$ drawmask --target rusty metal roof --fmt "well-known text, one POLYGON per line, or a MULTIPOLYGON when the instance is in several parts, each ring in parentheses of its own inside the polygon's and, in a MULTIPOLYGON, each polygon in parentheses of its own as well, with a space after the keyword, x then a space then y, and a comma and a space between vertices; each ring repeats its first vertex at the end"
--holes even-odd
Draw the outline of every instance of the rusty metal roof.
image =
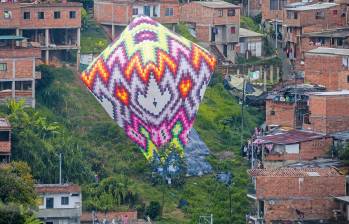
POLYGON ((313 177, 326 176, 341 176, 341 174, 334 168, 281 168, 277 169, 254 169, 248 170, 248 174, 255 177, 258 176, 283 177, 305 177, 309 176, 313 177))
POLYGON ((35 185, 36 192, 40 194, 47 193, 77 193, 81 192, 81 189, 79 185, 75 184, 39 184, 35 185))
POLYGON ((292 144, 301 142, 310 141, 312 140, 326 137, 326 135, 308 131, 295 130, 291 130, 289 131, 276 133, 271 135, 267 135, 259 138, 257 139, 259 144, 263 144, 270 143, 284 145, 288 144, 292 144))

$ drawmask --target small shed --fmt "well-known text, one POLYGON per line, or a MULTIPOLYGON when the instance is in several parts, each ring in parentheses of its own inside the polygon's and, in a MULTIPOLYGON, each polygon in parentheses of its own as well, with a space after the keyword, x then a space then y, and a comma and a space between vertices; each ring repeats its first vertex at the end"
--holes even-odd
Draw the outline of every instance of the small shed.
POLYGON ((240 53, 248 57, 248 56, 252 56, 261 57, 262 55, 263 34, 252 31, 244 28, 240 28, 239 31, 240 36, 239 39, 240 49, 240 53))

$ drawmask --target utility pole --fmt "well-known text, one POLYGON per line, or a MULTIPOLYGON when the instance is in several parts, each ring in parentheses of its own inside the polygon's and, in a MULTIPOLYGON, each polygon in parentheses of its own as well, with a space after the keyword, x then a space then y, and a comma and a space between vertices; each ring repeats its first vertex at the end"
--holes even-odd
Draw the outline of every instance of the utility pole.
POLYGON ((61 186, 62 182, 62 153, 60 153, 59 156, 59 183, 61 186))
POLYGON ((241 140, 240 138, 241 142, 241 149, 243 146, 243 137, 244 121, 244 109, 245 93, 245 85, 246 85, 245 81, 245 77, 243 77, 243 83, 242 96, 241 111, 241 140))
POLYGON ((275 47, 277 52, 278 46, 278 37, 277 26, 277 22, 278 16, 276 16, 275 23, 275 47))
POLYGON ((247 15, 249 18, 250 14, 250 2, 251 1, 247 0, 247 15))

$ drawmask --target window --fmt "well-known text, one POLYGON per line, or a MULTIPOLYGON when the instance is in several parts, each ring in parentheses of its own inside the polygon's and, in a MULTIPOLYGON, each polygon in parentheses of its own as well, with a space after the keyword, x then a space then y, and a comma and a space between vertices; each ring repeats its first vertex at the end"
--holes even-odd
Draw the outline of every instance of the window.
POLYGON ((235 27, 231 27, 230 32, 231 30, 231 34, 235 34, 236 32, 236 28, 235 27))
POLYGON ((347 83, 349 83, 349 74, 347 77, 347 83))
POLYGON ((44 19, 44 12, 38 12, 38 19, 44 19))
POLYGON ((61 197, 61 205, 69 205, 69 197, 61 197))
POLYGON ((138 8, 133 8, 132 11, 132 15, 138 15, 138 8))
POLYGON ((337 46, 343 46, 343 39, 342 38, 338 38, 337 41, 337 46))
POLYGON ((345 68, 349 68, 349 58, 347 57, 343 57, 342 60, 342 64, 345 68))
POLYGON ((9 141, 9 131, 0 131, 0 141, 9 141))
POLYGON ((278 10, 279 8, 279 1, 277 0, 270 0, 270 10, 278 10))
POLYGON ((333 15, 337 15, 338 14, 338 10, 333 10, 333 15))
POLYGON ((156 6, 153 6, 153 17, 158 17, 156 10, 156 6))
POLYGON ((223 15, 223 9, 218 9, 217 12, 219 17, 222 17, 223 15))
POLYGON ((235 16, 235 9, 228 9, 228 16, 235 16))
POLYGON ((0 63, 0 71, 7 71, 7 63, 0 63))
POLYGON ((275 115, 275 111, 273 109, 271 112, 270 110, 270 115, 274 116, 275 115))
POLYGON ((8 10, 4 10, 4 19, 11 19, 12 17, 12 12, 8 10))
POLYGON ((297 19, 298 17, 298 16, 297 12, 289 11, 287 11, 287 18, 290 19, 297 19))
POLYGON ((316 11, 315 18, 318 19, 324 19, 325 18, 325 14, 324 11, 318 11, 317 13, 316 11))
POLYGON ((144 15, 149 16, 150 16, 150 6, 144 6, 143 11, 144 9, 144 15))
POLYGON ((54 198, 46 198, 46 208, 49 209, 55 207, 53 206, 54 204, 54 198))
POLYGON ((75 19, 76 17, 76 11, 70 11, 69 14, 69 18, 71 19, 75 19))
POLYGON ((174 12, 173 13, 173 8, 166 8, 165 16, 173 16, 174 12))
POLYGON ((32 81, 16 81, 15 84, 15 90, 20 90, 24 91, 28 90, 32 90, 32 81))
POLYGON ((10 81, 1 81, 0 84, 0 91, 9 90, 13 89, 12 88, 12 82, 10 81))
POLYGON ((24 12, 23 15, 23 19, 25 19, 29 20, 30 18, 30 12, 24 12))
POLYGON ((59 19, 61 15, 60 12, 61 11, 55 11, 54 14, 54 19, 59 19))
POLYGON ((72 193, 71 196, 75 197, 79 196, 79 193, 72 193))

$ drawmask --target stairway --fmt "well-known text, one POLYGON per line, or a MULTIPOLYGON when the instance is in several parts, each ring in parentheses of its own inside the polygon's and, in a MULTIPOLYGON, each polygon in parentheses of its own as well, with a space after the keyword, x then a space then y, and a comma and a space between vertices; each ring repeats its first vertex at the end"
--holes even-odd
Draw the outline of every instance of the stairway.
POLYGON ((217 47, 216 45, 210 45, 210 52, 216 57, 218 64, 222 64, 222 62, 226 61, 225 57, 224 56, 217 47))

